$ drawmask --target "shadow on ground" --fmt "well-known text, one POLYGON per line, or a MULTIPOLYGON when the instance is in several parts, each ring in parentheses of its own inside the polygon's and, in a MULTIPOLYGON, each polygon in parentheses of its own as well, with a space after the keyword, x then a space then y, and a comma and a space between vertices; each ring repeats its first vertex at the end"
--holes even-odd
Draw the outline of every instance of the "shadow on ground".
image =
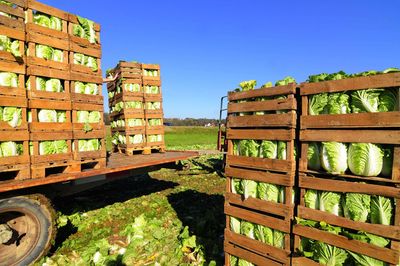
POLYGON ((190 234, 196 236, 200 244, 204 246, 205 258, 208 261, 215 260, 218 265, 222 265, 223 256, 222 252, 223 248, 223 235, 225 226, 224 205, 224 197, 221 195, 211 195, 191 190, 181 192, 168 195, 169 202, 176 212, 183 225, 189 227, 190 234))

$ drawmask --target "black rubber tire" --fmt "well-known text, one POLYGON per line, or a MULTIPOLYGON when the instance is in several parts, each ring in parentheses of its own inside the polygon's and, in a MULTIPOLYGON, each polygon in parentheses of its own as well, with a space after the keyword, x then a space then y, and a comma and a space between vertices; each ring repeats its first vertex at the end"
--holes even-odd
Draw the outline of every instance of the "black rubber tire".
POLYGON ((37 234, 35 238, 35 243, 29 251, 22 255, 14 261, 10 261, 5 262, 0 260, 0 266, 7 265, 29 265, 44 256, 49 250, 55 237, 56 233, 54 222, 55 213, 49 200, 44 196, 40 194, 36 194, 32 195, 14 197, 0 200, 0 218, 8 210, 24 214, 28 216, 34 217, 35 222, 35 226, 38 230, 37 234))

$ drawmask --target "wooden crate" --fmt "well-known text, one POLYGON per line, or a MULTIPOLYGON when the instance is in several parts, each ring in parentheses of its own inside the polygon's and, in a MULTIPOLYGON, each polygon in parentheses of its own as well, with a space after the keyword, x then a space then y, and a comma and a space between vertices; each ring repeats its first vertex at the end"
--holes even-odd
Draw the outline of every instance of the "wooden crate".
POLYGON ((111 129, 115 131, 133 130, 137 130, 137 129, 141 130, 145 130, 145 122, 144 118, 143 113, 140 113, 136 114, 122 114, 118 116, 114 116, 112 120, 112 121, 123 120, 125 121, 125 126, 123 127, 115 127, 111 129), (142 119, 142 125, 140 126, 136 126, 132 127, 128 126, 128 120, 130 119, 142 119))
POLYGON ((69 164, 73 161, 72 148, 72 138, 73 136, 72 131, 68 131, 64 131, 42 132, 31 132, 29 138, 33 145, 33 154, 30 155, 32 165, 31 169, 37 169, 32 171, 32 177, 35 178, 41 176, 38 174, 33 173, 35 172, 42 172, 43 169, 57 167, 65 164, 69 164), (39 142, 48 140, 66 140, 68 147, 68 153, 45 155, 39 155, 39 142))
POLYGON ((269 88, 262 88, 249 91, 239 92, 228 92, 228 111, 227 126, 231 128, 243 128, 274 127, 283 127, 296 128, 296 116, 297 104, 295 96, 296 92, 296 83, 291 83, 291 84, 269 88), (264 97, 273 97, 276 96, 286 96, 286 99, 276 99, 261 101, 256 101, 253 99, 264 97), (244 113, 248 112, 252 113, 258 111, 270 112, 272 113, 261 115, 248 115, 240 116, 239 113, 244 113), (275 113, 278 111, 288 111, 285 113, 275 113))
POLYGON ((11 131, 2 130, 0 133, 0 137, 1 141, 9 141, 22 142, 24 151, 22 155, 16 156, 4 157, 0 157, 0 182, 5 182, 11 179, 19 180, 26 179, 30 178, 30 170, 29 166, 30 162, 29 149, 29 132, 26 130, 9 130, 11 131))
POLYGON ((27 94, 29 99, 39 99, 60 100, 64 100, 68 101, 71 99, 70 86, 70 81, 69 83, 70 76, 69 71, 63 70, 53 69, 42 66, 29 65, 27 69, 27 77, 29 78, 30 90, 27 90, 27 94), (61 80, 64 90, 63 92, 55 92, 41 91, 36 89, 36 78, 38 77, 53 78, 61 80))
POLYGON ((43 99, 30 99, 28 103, 29 108, 32 113, 32 122, 28 124, 30 132, 43 132, 47 132, 58 131, 72 131, 71 108, 72 106, 70 101, 45 100, 43 99), (38 114, 40 109, 59 110, 66 111, 66 122, 61 123, 57 122, 39 122, 38 118, 38 114))
POLYGON ((74 151, 73 150, 74 156, 74 160, 85 160, 92 159, 105 158, 106 156, 106 152, 105 137, 106 135, 105 128, 101 129, 103 130, 94 130, 89 132, 79 131, 74 131, 73 133, 74 151), (79 147, 79 143, 78 145, 80 139, 100 139, 101 145, 101 149, 97 151, 90 151, 80 152, 78 151, 79 147))
POLYGON ((147 127, 146 128, 146 146, 153 148, 154 147, 165 148, 164 132, 164 128, 163 127, 158 129, 151 129, 147 127), (150 135, 161 135, 162 137, 162 141, 153 142, 149 142, 148 137, 150 135))
POLYGON ((145 117, 145 124, 148 130, 159 130, 164 129, 163 120, 163 115, 155 114, 146 114, 145 117), (160 119, 161 121, 161 125, 154 126, 150 126, 149 124, 149 120, 151 119, 160 119))
POLYGON ((116 86, 114 88, 115 91, 117 86, 118 86, 118 82, 120 82, 121 90, 121 92, 116 94, 114 97, 120 97, 120 95, 134 97, 139 97, 143 98, 144 95, 142 83, 141 79, 135 79, 131 78, 129 79, 123 78, 123 79, 116 82, 116 86), (125 85, 127 84, 139 84, 140 88, 139 92, 134 92, 126 91, 125 89, 125 85))
MULTIPOLYGON (((0 24, 0 29, 1 35, 4 35, 12 39, 20 41, 19 42, 19 49, 21 56, 22 57, 16 57, 10 52, 4 51, 0 51, 0 61, 4 61, 9 62, 16 63, 19 65, 24 65, 26 61, 25 52, 25 34, 24 30, 10 27, 4 26, 0 24)), ((0 5, 1 9, 2 5, 0 5)), ((1 17, 5 17, 4 16, 0 16, 1 17)), ((1 18, 0 19, 1 22, 1 18)))
POLYGON ((68 39, 57 38, 53 36, 46 35, 40 32, 32 31, 27 32, 26 36, 26 40, 28 47, 29 51, 29 55, 27 57, 27 63, 29 66, 33 65, 37 66, 41 66, 47 68, 51 68, 60 70, 65 71, 69 71, 69 61, 68 52, 69 44, 68 39), (42 58, 36 57, 36 45, 46 45, 59 50, 63 51, 63 61, 61 62, 46 59, 42 58))
POLYGON ((103 105, 87 103, 79 102, 73 102, 72 105, 72 120, 74 133, 76 131, 83 131, 84 127, 85 127, 85 123, 79 123, 78 120, 77 115, 78 111, 96 111, 100 112, 100 122, 98 123, 89 123, 90 127, 94 130, 103 130, 105 129, 104 118, 104 109, 103 105))
POLYGON ((351 173, 342 174, 340 177, 347 180, 354 180, 362 182, 365 181, 377 181, 389 184, 400 184, 400 130, 392 130, 354 129, 322 130, 314 129, 316 130, 300 130, 301 151, 301 155, 299 163, 299 172, 316 175, 328 176, 332 177, 332 175, 322 171, 315 171, 308 168, 308 161, 307 157, 308 145, 309 142, 316 142, 333 141, 347 143, 365 143, 386 144, 390 144, 394 145, 393 162, 392 174, 390 178, 380 177, 370 177, 358 176, 351 173))
POLYGON ((25 64, 20 65, 17 63, 4 61, 0 61, 0 72, 10 72, 14 73, 18 75, 18 86, 16 87, 4 86, 0 86, 0 95, 9 96, 22 97, 26 97, 25 80, 25 64))
POLYGON ((277 261, 286 265, 290 265, 291 246, 290 239, 290 231, 291 233, 290 221, 280 220, 261 212, 257 212, 231 205, 225 204, 224 212, 227 216, 227 227, 225 230, 225 242, 233 244, 263 255, 264 256, 272 260, 277 261), (276 247, 248 237, 247 236, 235 233, 230 227, 230 222, 229 224, 230 217, 233 217, 256 224, 266 226, 274 230, 278 230, 285 234, 284 239, 284 248, 276 247))
POLYGON ((157 96, 152 96, 152 97, 144 99, 144 104, 145 114, 146 116, 151 115, 156 115, 163 116, 163 103, 161 97, 157 96), (154 102, 159 102, 160 104, 160 108, 158 109, 148 109, 148 104, 152 103, 154 102))
POLYGON ((155 80, 157 81, 161 79, 160 74, 160 65, 156 64, 142 64, 142 78, 144 83, 150 80, 155 80), (157 70, 157 76, 145 76, 144 73, 145 70, 157 70))
MULTIPOLYGON (((124 153, 128 155, 132 155, 133 152, 138 151, 143 151, 144 147, 146 146, 145 131, 144 129, 140 129, 132 130, 128 129, 130 130, 118 131, 121 135, 127 136, 126 137, 127 144, 118 144, 118 149, 120 153, 124 153), (135 134, 142 134, 143 136, 143 142, 141 143, 135 144, 129 143, 129 136, 133 135, 137 135, 135 134)), ((113 135, 115 131, 116 130, 112 130, 113 135)))
POLYGON ((388 73, 371 76, 350 78, 339 80, 326 81, 314 83, 304 83, 300 84, 300 93, 302 100, 302 114, 300 120, 301 129, 317 129, 352 128, 356 129, 363 128, 400 128, 400 111, 390 112, 368 113, 334 114, 310 115, 308 113, 308 101, 310 96, 316 94, 330 92, 328 93, 351 91, 375 88, 400 88, 400 73, 388 73))
MULTIPOLYGON (((238 258, 241 258, 256 265, 280 266, 287 265, 291 265, 289 264, 281 263, 272 259, 263 256, 259 254, 235 244, 230 241, 229 236, 225 235, 225 239, 229 239, 224 241, 225 259, 225 266, 229 266, 231 265, 230 258, 229 254, 238 258)), ((306 265, 305 263, 303 266, 306 265)))
POLYGON ((68 18, 69 17, 68 13, 61 10, 39 2, 35 0, 27 0, 26 20, 26 28, 27 32, 39 32, 46 35, 59 39, 69 40, 67 28, 68 18), (61 31, 48 28, 34 23, 33 17, 36 12, 44 13, 49 16, 53 16, 61 19, 62 23, 62 29, 61 31))
POLYGON ((161 80, 145 80, 147 79, 143 80, 143 88, 144 96, 146 97, 158 95, 162 96, 161 84, 161 80), (159 93, 155 94, 150 93, 146 93, 146 89, 144 88, 147 86, 158 86, 159 88, 159 93))
POLYGON ((101 50, 99 50, 84 48, 78 45, 74 46, 70 46, 69 59, 70 65, 69 65, 71 73, 81 73, 95 77, 100 77, 102 76, 101 63, 101 50), (82 53, 86 56, 90 56, 95 58, 97 62, 98 70, 94 72, 91 68, 84 65, 79 65, 74 63, 74 54, 76 53, 82 53))
POLYGON ((117 66, 114 70, 114 74, 120 73, 120 77, 122 78, 129 79, 142 79, 142 64, 135 62, 130 62, 120 61, 117 66))
POLYGON ((11 17, 7 17, 2 15, 0 17, 0 25, 4 25, 5 27, 12 28, 19 30, 25 31, 25 14, 24 10, 27 4, 25 0, 6 0, 10 3, 14 5, 13 6, 9 6, 6 4, 0 3, 0 12, 6 13, 10 15, 11 15, 11 17))
POLYGON ((70 82, 71 92, 71 97, 73 102, 81 102, 88 103, 99 104, 103 105, 104 100, 102 94, 102 77, 100 76, 96 77, 91 75, 87 75, 83 73, 76 72, 72 72, 73 73, 70 73, 71 84, 70 82), (85 83, 93 83, 97 84, 98 88, 98 94, 96 95, 91 95, 79 93, 75 93, 75 82, 77 81, 85 83))
POLYGON ((27 113, 28 101, 26 98, 20 97, 11 97, 4 96, 0 97, 0 106, 2 107, 6 107, 8 106, 21 108, 22 114, 22 121, 20 126, 15 127, 11 127, 8 123, 9 122, 0 121, 0 130, 6 130, 10 132, 14 130, 28 130, 28 124, 27 113))
POLYGON ((68 32, 70 41, 73 48, 76 44, 77 45, 88 48, 97 50, 101 50, 100 39, 100 26, 98 23, 94 23, 94 28, 97 40, 97 42, 95 43, 90 43, 89 40, 73 35, 73 29, 74 25, 78 24, 79 25, 78 17, 76 15, 70 14, 69 13, 68 20, 68 32))

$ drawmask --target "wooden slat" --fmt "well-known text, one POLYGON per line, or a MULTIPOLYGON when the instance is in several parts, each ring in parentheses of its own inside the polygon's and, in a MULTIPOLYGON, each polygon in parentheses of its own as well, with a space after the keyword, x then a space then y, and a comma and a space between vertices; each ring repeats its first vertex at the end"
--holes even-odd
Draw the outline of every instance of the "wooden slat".
POLYGON ((400 127, 400 112, 381 112, 379 113, 367 113, 345 114, 339 114, 331 115, 327 114, 319 115, 307 115, 301 116, 300 121, 301 125, 301 129, 322 128, 354 128, 367 127, 371 128, 396 127, 400 127))
POLYGON ((224 210, 225 214, 231 216, 247 221, 257 224, 266 226, 280 231, 286 233, 290 233, 290 221, 288 220, 284 220, 280 219, 270 216, 258 213, 244 209, 227 205, 225 205, 224 210))
POLYGON ((54 36, 50 36, 42 34, 35 32, 27 32, 26 39, 27 42, 32 42, 37 44, 41 44, 51 46, 51 47, 67 51, 69 48, 69 43, 68 39, 55 38, 54 36))
POLYGON ((14 73, 21 74, 25 74, 25 64, 19 64, 11 62, 0 61, 0 71, 12 72, 14 73))
POLYGON ((29 140, 29 132, 26 130, 14 130, 10 131, 0 131, 0 137, 1 141, 25 141, 29 140))
POLYGON ((48 28, 43 26, 38 25, 32 22, 28 22, 27 24, 26 22, 26 31, 29 32, 35 32, 43 34, 43 35, 52 36, 55 38, 60 39, 68 40, 68 36, 67 32, 60 31, 53 29, 48 28))
POLYGON ((32 65, 41 66, 45 68, 53 68, 58 70, 67 71, 69 70, 68 58, 64 58, 65 62, 58 62, 41 58, 31 56, 27 56, 27 65, 32 65))
POLYGON ((373 143, 382 144, 400 144, 400 130, 358 130, 355 129, 351 130, 300 130, 300 141, 314 141, 321 142, 325 141, 348 142, 373 143))
POLYGON ((101 52, 101 48, 95 48, 83 47, 80 45, 73 42, 69 42, 69 50, 77 53, 81 53, 87 55, 98 58, 100 58, 102 54, 101 52))
POLYGON ((253 209, 276 215, 281 216, 285 219, 289 219, 293 217, 294 205, 288 205, 280 203, 276 203, 264 200, 252 198, 245 199, 240 195, 228 192, 225 192, 225 199, 226 203, 230 204, 239 205, 244 207, 253 209))
POLYGON ((87 75, 87 74, 79 72, 72 72, 71 70, 70 77, 72 81, 77 81, 93 83, 100 84, 102 83, 102 77, 100 76, 87 75))
POLYGON ((350 78, 339 80, 326 81, 313 83, 300 83, 300 95, 309 95, 316 94, 324 92, 335 92, 355 90, 364 89, 375 88, 396 87, 400 87, 400 73, 390 73, 386 74, 382 74, 371 76, 350 78))
POLYGON ((292 266, 322 266, 319 263, 305 257, 293 257, 292 260, 292 266))
POLYGON ((262 169, 275 171, 292 173, 295 169, 295 161, 284 160, 272 159, 252 157, 241 156, 231 155, 227 155, 227 165, 231 166, 244 167, 256 169, 262 169))
POLYGON ((20 30, 24 30, 25 28, 25 24, 23 20, 21 19, 16 19, 3 16, 0 16, 0 24, 8 27, 15 28, 20 30))
POLYGON ((66 21, 68 20, 68 13, 61 10, 45 4, 39 2, 35 0, 27 0, 27 7, 30 9, 36 10, 41 12, 47 14, 58 17, 59 18, 66 21))
POLYGON ((228 95, 228 101, 242 100, 245 99, 260 97, 267 97, 271 96, 282 95, 295 94, 296 92, 296 83, 292 83, 290 84, 281 86, 277 86, 268 88, 261 88, 248 91, 238 92, 229 92, 228 95))
POLYGON ((237 116, 229 115, 227 119, 227 126, 231 128, 238 127, 295 127, 296 123, 296 114, 293 112, 289 112, 284 114, 275 114, 257 115, 253 115, 237 116))
POLYGON ((72 105, 72 109, 77 110, 94 111, 96 111, 103 112, 104 108, 103 105, 87 103, 73 102, 72 105))
POLYGON ((400 240, 400 226, 390 226, 386 225, 365 223, 361 222, 353 221, 344 217, 337 216, 329 213, 325 212, 304 207, 305 206, 298 206, 298 214, 297 214, 300 218, 313 220, 316 221, 323 221, 331 225, 333 225, 347 228, 366 232, 389 238, 400 240))
POLYGON ((72 123, 70 122, 30 122, 29 125, 29 129, 31 132, 44 131, 71 131, 72 129, 72 123))
POLYGON ((247 169, 235 168, 231 167, 228 165, 225 169, 225 175, 231 177, 252 180, 279 185, 286 186, 294 186, 294 174, 284 174, 272 173, 264 171, 260 171, 247 169))
POLYGON ((101 138, 105 138, 106 134, 105 132, 105 128, 102 130, 93 130, 88 132, 80 131, 74 131, 73 134, 73 138, 76 139, 86 139, 101 138))
POLYGON ((72 104, 70 101, 59 101, 55 100, 39 99, 30 99, 28 103, 29 108, 42 109, 46 109, 65 110, 71 110, 72 104))
POLYGON ((7 27, 0 25, 0 31, 2 34, 14 39, 24 41, 25 39, 25 32, 21 30, 15 29, 8 27, 7 27))
POLYGON ((273 130, 263 129, 258 130, 252 129, 229 129, 228 127, 227 132, 227 138, 230 139, 235 140, 233 139, 240 140, 250 139, 255 140, 272 140, 289 141, 294 139, 295 137, 295 132, 294 130, 282 129, 271 129, 273 130))
POLYGON ((248 102, 234 103, 230 102, 228 105, 228 113, 250 112, 263 111, 289 110, 295 110, 296 108, 296 99, 292 98, 288 98, 284 99, 278 99, 262 101, 254 101, 248 102))
POLYGON ((15 8, 6 4, 1 3, 0 6, 0 12, 3 12, 19 18, 24 18, 25 14, 22 8, 15 8))
POLYGON ((386 248, 382 248, 374 245, 365 243, 355 240, 350 240, 343 236, 335 235, 335 234, 304 226, 300 225, 294 225, 293 229, 293 233, 304 237, 317 240, 334 246, 352 251, 356 253, 362 254, 390 263, 397 264, 399 260, 400 251, 391 250, 386 248))
POLYGON ((329 179, 310 177, 306 176, 302 174, 299 174, 299 187, 304 188, 319 190, 324 190, 328 191, 345 193, 346 192, 360 193, 374 195, 378 195, 397 198, 400 198, 400 188, 370 184, 349 182, 345 181, 329 179))
POLYGON ((72 131, 63 131, 61 132, 34 132, 29 134, 29 140, 33 141, 37 141, 56 140, 68 140, 72 139, 73 136, 72 131))
POLYGON ((225 238, 227 242, 237 245, 241 246, 249 250, 251 250, 263 256, 277 260, 283 263, 288 263, 290 260, 290 252, 261 242, 247 237, 242 235, 236 234, 228 230, 225 230, 225 238))
POLYGON ((257 254, 241 248, 239 246, 233 245, 226 241, 225 241, 224 246, 224 250, 228 253, 239 258, 241 258, 247 261, 259 266, 263 265, 274 266, 282 266, 283 264, 257 254))
POLYGON ((70 79, 70 75, 69 71, 65 70, 54 69, 43 67, 45 66, 28 66, 27 71, 27 75, 42 76, 47 77, 60 79, 64 80, 68 80, 70 79))

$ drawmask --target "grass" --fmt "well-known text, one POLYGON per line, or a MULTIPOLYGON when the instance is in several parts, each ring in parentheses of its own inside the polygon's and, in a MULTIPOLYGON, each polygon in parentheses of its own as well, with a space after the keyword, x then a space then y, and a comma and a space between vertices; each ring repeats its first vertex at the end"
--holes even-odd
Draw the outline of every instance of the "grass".
POLYGON ((185 150, 208 149, 216 149, 218 132, 218 127, 181 127, 165 127, 165 140, 167 149, 176 150, 185 150))
MULTIPOLYGON (((165 141, 167 149, 172 150, 215 150, 217 145, 218 127, 198 127, 190 126, 192 127, 178 126, 165 126, 165 141)), ((108 152, 112 149, 111 138, 110 126, 106 126, 106 146, 108 152)))

